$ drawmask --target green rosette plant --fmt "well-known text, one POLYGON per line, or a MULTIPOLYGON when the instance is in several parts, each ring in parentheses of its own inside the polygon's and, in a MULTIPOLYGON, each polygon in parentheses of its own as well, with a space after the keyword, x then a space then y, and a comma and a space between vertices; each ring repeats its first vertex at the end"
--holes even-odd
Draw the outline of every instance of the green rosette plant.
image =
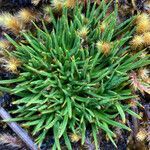
POLYGON ((146 65, 150 63, 148 56, 143 59, 139 59, 142 51, 135 54, 134 56, 130 55, 130 49, 128 42, 131 37, 134 29, 132 31, 131 25, 134 18, 131 18, 119 25, 117 21, 117 9, 116 9, 108 15, 107 13, 110 3, 106 5, 104 0, 99 7, 96 3, 92 6, 89 2, 86 7, 76 4, 75 8, 71 9, 63 8, 60 16, 56 17, 51 8, 50 13, 51 23, 47 24, 42 21, 42 27, 40 27, 34 23, 35 28, 34 32, 21 32, 22 36, 26 42, 17 42, 7 35, 6 36, 7 40, 13 44, 16 50, 8 54, 12 57, 17 58, 21 63, 20 75, 13 79, 0 81, 0 89, 11 93, 18 96, 13 102, 17 108, 11 112, 16 114, 16 118, 9 121, 19 121, 23 122, 23 126, 29 127, 36 138, 37 143, 41 144, 46 136, 53 133, 55 142, 52 149, 61 149, 60 139, 64 139, 66 145, 68 149, 72 149, 69 133, 77 134, 81 136, 81 143, 85 144, 86 133, 87 127, 91 129, 97 150, 99 147, 97 134, 101 128, 113 143, 115 145, 114 139, 116 136, 113 131, 113 127, 119 127, 130 131, 131 129, 125 125, 126 121, 126 113, 130 114, 136 117, 140 118, 140 116, 132 111, 128 102, 128 100, 135 97, 129 87, 130 83, 129 74, 132 70, 146 65), (119 121, 115 118, 120 118, 119 121))

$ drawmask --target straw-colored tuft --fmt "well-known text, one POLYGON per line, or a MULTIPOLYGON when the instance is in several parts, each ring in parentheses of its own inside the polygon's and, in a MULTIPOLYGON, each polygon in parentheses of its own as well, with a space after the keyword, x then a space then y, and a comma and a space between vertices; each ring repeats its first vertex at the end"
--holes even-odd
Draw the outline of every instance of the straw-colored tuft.
POLYGON ((136 32, 139 34, 149 31, 150 31, 150 19, 148 15, 146 14, 142 14, 138 16, 137 21, 137 25, 136 32))
POLYGON ((147 68, 140 68, 138 71, 138 75, 140 76, 143 81, 145 81, 145 82, 150 84, 150 70, 147 68))
POLYGON ((100 51, 105 55, 109 54, 111 49, 111 44, 107 42, 98 41, 96 45, 98 50, 100 51))
POLYGON ((144 40, 142 35, 135 35, 131 41, 130 44, 133 49, 135 49, 143 46, 144 42, 144 40))
POLYGON ((146 34, 145 32, 143 36, 144 40, 144 44, 147 46, 150 46, 150 32, 146 32, 146 34))
POLYGON ((8 49, 10 46, 10 42, 4 39, 0 40, 0 50, 3 49, 1 50, 5 49, 8 49))
POLYGON ((6 60, 4 65, 3 66, 5 69, 6 70, 13 73, 18 73, 18 68, 19 66, 20 68, 21 64, 20 60, 17 59, 13 57, 11 58, 10 58, 7 60, 6 60))
POLYGON ((100 31, 103 33, 105 30, 107 26, 106 27, 106 23, 103 22, 100 26, 100 31))
POLYGON ((64 1, 62 0, 53 0, 51 3, 51 5, 55 11, 60 12, 61 12, 64 6, 64 1))
POLYGON ((35 20, 36 16, 36 13, 29 9, 25 8, 21 10, 20 10, 17 15, 18 18, 24 23, 28 23, 33 20, 35 20))
POLYGON ((81 138, 82 137, 77 134, 73 133, 70 135, 70 137, 72 142, 78 142, 81 138))
POLYGON ((76 4, 76 0, 66 0, 65 3, 65 7, 70 8, 74 8, 76 4))
POLYGON ((86 39, 87 35, 89 32, 88 28, 85 26, 83 26, 79 31, 78 29, 78 34, 82 39, 86 39))
POLYGON ((144 141, 146 139, 147 135, 147 131, 144 129, 139 129, 141 130, 137 133, 136 138, 138 141, 144 141))
POLYGON ((22 24, 18 19, 18 18, 8 13, 3 13, 5 14, 1 14, 0 17, 0 26, 1 26, 9 30, 15 34, 18 34, 22 29, 22 24))

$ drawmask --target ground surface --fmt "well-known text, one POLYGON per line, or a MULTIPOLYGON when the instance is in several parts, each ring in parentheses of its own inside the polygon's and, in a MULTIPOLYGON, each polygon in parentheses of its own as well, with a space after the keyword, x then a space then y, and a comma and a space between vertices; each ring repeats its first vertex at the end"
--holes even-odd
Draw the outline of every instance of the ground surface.
MULTIPOLYGON (((150 144, 147 142, 144 144, 137 141, 132 133, 131 134, 124 132, 122 132, 120 137, 117 142, 118 150, 127 150, 125 149, 134 150, 148 150, 148 146, 146 145, 150 144)), ((137 110, 141 112, 145 115, 144 119, 139 122, 138 123, 138 129, 144 126, 142 125, 144 124, 148 124, 149 126, 150 110, 150 106, 149 101, 150 97, 149 95, 145 95, 145 96, 140 95, 144 109, 142 110, 137 110)), ((0 0, 0 12, 2 12, 7 11, 12 13, 15 12, 20 9, 20 6, 21 5, 9 3, 8 2, 4 0, 5 1, 0 0)), ((100 137, 100 146, 101 150, 115 150, 115 148, 111 142, 106 140, 105 137, 100 137)), ((78 143, 74 144, 74 148, 75 150, 82 149, 94 150, 94 148, 92 143, 90 140, 90 136, 91 135, 87 134, 87 147, 85 148, 81 147, 80 148, 78 143)), ((0 143, 0 150, 24 150, 22 149, 27 150, 27 148, 23 147, 14 147, 11 145, 0 143)), ((12 131, 12 130, 5 125, 4 124, 0 124, 0 134, 8 134, 8 133, 12 136, 18 138, 12 131)), ((8 107, 6 108, 11 109, 11 107, 9 107, 11 104, 11 96, 6 93, 4 93, 4 95, 0 97, 0 102, 6 102, 7 100, 7 104, 5 104, 5 107, 8 107)), ((51 145, 52 147, 53 143, 53 137, 49 136, 51 137, 48 137, 44 144, 41 147, 42 150, 48 150, 51 145)), ((12 75, 8 73, 1 71, 0 72, 0 78, 11 78, 12 75)), ((129 121, 128 119, 129 124, 133 130, 133 131, 136 130, 135 127, 135 125, 132 118, 129 117, 129 121)), ((142 3, 143 2, 142 0, 138 2, 138 7, 142 8, 143 10, 142 3)), ((24 7, 26 5, 22 3, 22 5, 21 7, 24 7)), ((2 30, 0 28, 0 39, 2 30)))

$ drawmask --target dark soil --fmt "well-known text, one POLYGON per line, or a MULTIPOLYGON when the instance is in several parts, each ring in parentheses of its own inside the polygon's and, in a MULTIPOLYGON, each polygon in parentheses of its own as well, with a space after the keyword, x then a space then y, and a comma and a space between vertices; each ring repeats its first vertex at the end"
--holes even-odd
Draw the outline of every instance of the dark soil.
MULTIPOLYGON (((20 8, 24 7, 29 6, 31 7, 30 0, 3 0, 5 1, 0 0, 0 12, 8 11, 12 13, 17 12, 20 8)), ((130 143, 128 140, 129 134, 123 131, 121 139, 120 137, 117 142, 118 150, 127 150, 128 147, 130 147, 129 150, 143 150, 143 148, 141 144, 139 147, 134 146, 132 145, 136 145, 136 141, 132 142, 134 141, 130 142, 133 144, 129 145, 130 143)), ((140 122, 139 126, 144 123, 145 123, 149 124, 150 114, 150 103, 149 105, 150 96, 148 95, 142 96, 144 95, 140 95, 141 99, 142 99, 142 103, 145 108, 146 109, 140 110, 140 111, 144 113, 146 119, 140 122)), ((13 106, 11 105, 11 101, 13 97, 7 93, 3 93, 3 94, 0 98, 0 105, 5 107, 6 109, 11 110, 11 109, 13 106)), ((116 149, 111 142, 106 140, 107 139, 103 137, 101 138, 100 139, 100 149, 103 150, 116 150, 116 149)), ((74 143, 74 150, 80 150, 84 149, 93 150, 95 149, 91 140, 91 139, 87 133, 87 148, 81 148, 79 143, 74 143)), ((49 136, 43 144, 42 143, 41 150, 50 150, 54 142, 53 136, 49 136)), ((26 150, 28 149, 21 145, 21 147, 19 148, 10 146, 6 143, 0 143, 0 150, 26 150)), ((0 134, 8 134, 8 133, 12 136, 14 136, 18 138, 12 130, 4 124, 0 124, 0 134)), ((14 75, 10 73, 8 73, 1 71, 0 74, 0 79, 9 79, 13 77, 14 75)), ((143 9, 142 0, 138 0, 138 7, 141 9, 143 9)), ((129 120, 131 126, 134 128, 133 123, 129 120)), ((0 39, 2 30, 0 28, 0 39)), ((148 148, 144 149, 144 150, 148 150, 148 148)), ((64 148, 63 148, 64 150, 66 149, 64 148)))

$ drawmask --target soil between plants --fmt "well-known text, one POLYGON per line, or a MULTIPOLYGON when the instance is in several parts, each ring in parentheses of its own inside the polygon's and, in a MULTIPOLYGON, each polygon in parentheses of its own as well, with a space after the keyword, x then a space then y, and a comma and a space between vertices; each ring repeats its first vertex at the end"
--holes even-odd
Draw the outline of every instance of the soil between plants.
MULTIPOLYGON (((128 150, 126 149, 133 150, 148 150, 148 148, 147 146, 143 147, 144 146, 139 144, 139 145, 132 139, 134 141, 131 141, 132 144, 128 141, 129 137, 130 134, 128 132, 124 131, 123 133, 122 131, 122 138, 119 139, 117 143, 118 149, 119 150, 128 150)), ((17 4, 11 3, 7 0, 1 1, 3 0, 0 0, 0 13, 2 12, 6 12, 15 13, 23 7, 27 7, 27 5, 23 5, 21 6, 17 4)), ((142 103, 145 108, 144 113, 148 119, 148 124, 150 124, 149 120, 150 118, 150 103, 149 105, 150 96, 148 95, 142 96, 144 95, 140 95, 141 99, 142 99, 142 103)), ((11 110, 13 107, 11 103, 11 101, 13 98, 13 96, 12 96, 7 93, 3 93, 0 98, 0 103, 3 102, 5 103, 4 106, 7 110, 11 110)), ((114 150, 116 149, 110 141, 107 141, 103 134, 102 136, 101 134, 102 138, 100 136, 100 149, 103 150, 114 150)), ((54 142, 53 136, 51 135, 49 135, 46 139, 44 143, 41 145, 40 149, 43 150, 50 150, 54 142)), ((3 123, 1 123, 0 126, 0 134, 9 134, 18 138, 16 134, 8 127, 3 123)), ((11 145, 0 143, 0 150, 28 150, 28 148, 24 146, 25 147, 18 148, 16 147, 12 147, 11 145)), ((83 147, 81 147, 79 143, 75 143, 73 144, 74 150, 83 150, 85 149, 90 150, 94 150, 94 147, 92 141, 89 141, 87 148, 83 147)), ((0 71, 0 79, 8 79, 12 78, 13 74, 8 73, 1 70, 0 71)), ((0 27, 0 38, 2 38, 2 33, 3 31, 0 27)), ((129 121, 131 125, 133 125, 131 118, 129 121)), ((87 132, 87 139, 90 139, 89 135, 87 132)), ((63 150, 67 149, 64 146, 63 150)), ((134 127, 134 126, 131 127, 135 128, 134 127)))

